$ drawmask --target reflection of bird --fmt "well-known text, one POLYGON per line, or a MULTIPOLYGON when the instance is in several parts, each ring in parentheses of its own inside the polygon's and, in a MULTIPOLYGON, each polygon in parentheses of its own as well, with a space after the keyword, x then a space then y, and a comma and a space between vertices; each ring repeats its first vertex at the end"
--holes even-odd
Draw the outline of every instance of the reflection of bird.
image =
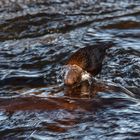
POLYGON ((66 63, 66 65, 64 67, 64 84, 67 85, 73 85, 77 83, 78 83, 83 80, 88 79, 92 76, 94 76, 98 74, 101 70, 102 66, 102 62, 105 56, 106 49, 112 47, 112 44, 100 44, 98 45, 90 46, 83 48, 80 49, 73 54, 71 56, 66 63))

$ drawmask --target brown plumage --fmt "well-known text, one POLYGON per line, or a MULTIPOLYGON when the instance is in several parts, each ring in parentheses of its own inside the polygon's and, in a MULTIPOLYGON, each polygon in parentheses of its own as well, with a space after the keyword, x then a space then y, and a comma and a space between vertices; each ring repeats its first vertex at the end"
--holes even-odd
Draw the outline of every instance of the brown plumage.
POLYGON ((67 71, 65 75, 64 76, 64 83, 67 85, 72 85, 79 82, 81 79, 82 81, 82 75, 83 71, 85 71, 89 73, 90 75, 94 76, 98 74, 101 71, 102 65, 103 60, 105 56, 106 49, 112 46, 113 45, 100 44, 102 45, 87 46, 89 47, 82 48, 77 51, 71 55, 67 62, 66 63, 66 67, 67 71))

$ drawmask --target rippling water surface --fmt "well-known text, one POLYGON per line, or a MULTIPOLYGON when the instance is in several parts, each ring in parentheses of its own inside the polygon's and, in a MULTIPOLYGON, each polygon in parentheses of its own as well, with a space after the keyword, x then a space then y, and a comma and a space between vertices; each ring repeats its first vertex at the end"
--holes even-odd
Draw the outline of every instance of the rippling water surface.
POLYGON ((6 140, 7 139, 34 139, 38 140, 51 139, 89 139, 113 140, 140 139, 140 0, 124 0, 120 1, 110 0, 48 0, 37 0, 32 2, 28 0, 20 0, 15 3, 7 0, 0 0, 0 139, 6 140), (113 42, 114 46, 108 50, 101 73, 96 77, 102 81, 111 81, 124 87, 135 94, 137 98, 133 98, 120 91, 99 91, 97 95, 92 98, 86 97, 81 94, 76 95, 72 90, 70 95, 60 84, 58 76, 62 66, 65 62, 70 54, 78 49, 89 45, 93 45, 98 42, 113 42))

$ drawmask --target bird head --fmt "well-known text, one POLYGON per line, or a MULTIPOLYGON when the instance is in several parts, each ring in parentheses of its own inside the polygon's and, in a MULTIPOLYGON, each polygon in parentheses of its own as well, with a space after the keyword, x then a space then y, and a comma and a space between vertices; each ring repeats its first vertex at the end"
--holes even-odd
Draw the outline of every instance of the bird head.
POLYGON ((80 82, 81 80, 81 75, 83 70, 82 69, 82 68, 76 65, 67 65, 63 66, 63 69, 62 70, 64 83, 65 85, 70 86, 74 85, 80 82))
POLYGON ((63 65, 62 72, 64 83, 66 86, 72 86, 81 82, 82 81, 83 81, 87 80, 91 78, 91 75, 85 71, 80 67, 77 65, 65 65, 64 67, 63 65))

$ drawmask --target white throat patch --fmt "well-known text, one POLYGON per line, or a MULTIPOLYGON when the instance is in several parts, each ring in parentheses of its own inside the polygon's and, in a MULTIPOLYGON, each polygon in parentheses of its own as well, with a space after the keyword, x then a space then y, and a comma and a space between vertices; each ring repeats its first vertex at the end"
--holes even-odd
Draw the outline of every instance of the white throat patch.
POLYGON ((84 71, 83 73, 82 71, 82 76, 81 80, 83 81, 88 80, 92 77, 91 76, 88 72, 84 71))

